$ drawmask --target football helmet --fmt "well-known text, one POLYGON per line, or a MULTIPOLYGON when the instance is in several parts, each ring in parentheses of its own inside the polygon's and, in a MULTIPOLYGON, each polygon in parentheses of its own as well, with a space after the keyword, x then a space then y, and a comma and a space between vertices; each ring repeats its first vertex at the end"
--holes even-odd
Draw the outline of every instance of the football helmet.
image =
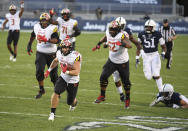
POLYGON ((72 41, 70 39, 66 38, 67 39, 62 40, 59 46, 61 50, 61 53, 65 56, 66 56, 71 53, 72 47, 72 41))
POLYGON ((119 22, 122 30, 124 30, 126 26, 126 20, 122 17, 118 17, 118 19, 117 17, 115 21, 119 22))
POLYGON ((164 96, 164 99, 169 100, 170 100, 172 95, 174 91, 173 86, 170 84, 164 84, 163 87, 162 96, 164 96))
POLYGON ((108 29, 109 27, 109 34, 113 37, 114 37, 121 31, 121 27, 119 22, 117 21, 114 21, 110 22, 108 29))
POLYGON ((151 33, 155 31, 156 26, 156 22, 154 20, 150 19, 146 21, 145 24, 145 29, 146 33, 151 33))
POLYGON ((63 20, 68 21, 70 17, 71 13, 69 9, 68 8, 64 8, 63 10, 62 8, 61 15, 62 15, 62 19, 65 19, 63 20))
POLYGON ((40 16, 40 23, 42 27, 42 28, 46 28, 49 24, 50 16, 48 13, 42 13, 40 16))
POLYGON ((17 7, 13 4, 9 6, 9 12, 13 15, 16 13, 17 7))

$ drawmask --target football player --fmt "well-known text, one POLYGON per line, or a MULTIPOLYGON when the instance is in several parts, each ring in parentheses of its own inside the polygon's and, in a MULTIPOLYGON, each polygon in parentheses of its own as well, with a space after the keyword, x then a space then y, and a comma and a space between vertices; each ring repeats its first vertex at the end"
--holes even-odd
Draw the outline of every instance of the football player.
MULTIPOLYGON (((59 25, 60 39, 61 41, 68 37, 70 37, 73 45, 72 48, 72 50, 75 50, 75 45, 76 37, 80 35, 81 33, 80 29, 78 28, 78 24, 77 20, 70 18, 71 17, 71 13, 69 9, 67 8, 63 8, 65 9, 62 9, 61 13, 61 17, 58 17, 56 21, 55 21, 51 19, 51 23, 57 25, 59 25)), ((51 11, 50 9, 50 12, 51 18, 54 14, 53 8, 51 11)))
POLYGON ((129 61, 128 48, 132 48, 130 41, 128 39, 128 34, 125 32, 121 30, 121 26, 119 22, 115 21, 112 21, 109 25, 108 29, 106 30, 106 34, 98 43, 92 50, 94 51, 95 50, 105 41, 109 48, 109 58, 103 68, 102 75, 101 73, 100 80, 101 93, 100 95, 95 101, 95 103, 100 103, 100 102, 105 100, 105 94, 106 88, 108 84, 108 79, 111 74, 115 71, 117 70, 120 74, 124 88, 126 93, 125 108, 128 108, 130 104, 130 89, 131 83, 129 79, 129 61))
POLYGON ((150 19, 145 22, 145 31, 139 33, 138 36, 138 41, 141 42, 143 49, 142 51, 141 49, 141 54, 143 61, 143 71, 146 78, 146 79, 150 80, 153 78, 156 82, 159 92, 163 91, 162 90, 162 79, 160 76, 161 63, 160 56, 158 52, 158 46, 159 42, 163 51, 162 53, 164 57, 166 50, 165 42, 160 32, 159 31, 155 31, 156 24, 154 20, 150 19))
MULTIPOLYGON (((29 55, 31 55, 32 51, 31 47, 34 40, 36 37, 37 43, 37 48, 35 66, 36 64, 36 78, 38 81, 39 87, 40 89, 37 95, 36 94, 36 99, 41 98, 41 96, 45 93, 44 86, 44 72, 46 64, 49 67, 51 63, 56 56, 57 47, 56 44, 57 44, 59 39, 58 34, 58 27, 55 25, 50 24, 49 19, 50 21, 50 17, 48 13, 42 13, 40 16, 40 23, 35 24, 34 27, 34 28, 31 34, 29 42, 27 46, 27 50, 29 55)), ((55 67, 51 72, 50 74, 51 80, 55 86, 55 84, 58 78, 57 69, 57 67, 55 67)))
POLYGON ((185 96, 180 94, 181 93, 174 92, 174 89, 172 85, 170 84, 164 84, 163 87, 163 89, 161 93, 158 93, 157 98, 149 105, 152 106, 153 106, 159 103, 160 102, 164 103, 167 107, 178 108, 188 108, 188 100, 185 96))
POLYGON ((51 64, 49 68, 45 73, 45 77, 48 77, 49 73, 56 67, 57 67, 58 63, 59 62, 61 69, 61 74, 58 79, 55 86, 54 93, 52 94, 51 101, 51 112, 49 117, 48 120, 54 120, 55 116, 56 107, 58 106, 60 94, 64 92, 66 89, 67 93, 67 104, 70 105, 69 111, 73 111, 75 108, 77 104, 77 100, 76 98, 79 82, 80 78, 79 75, 81 68, 81 64, 82 58, 80 53, 76 51, 72 51, 72 43, 70 39, 63 39, 65 40, 61 41, 60 48, 61 49, 57 51, 56 56, 56 57, 51 64))
POLYGON ((20 19, 24 11, 24 1, 21 1, 20 4, 21 10, 19 11, 17 11, 17 7, 14 5, 13 4, 9 6, 9 13, 7 13, 5 17, 6 17, 5 20, 2 25, 2 30, 4 30, 6 24, 8 21, 9 29, 7 40, 7 47, 10 53, 10 61, 16 62, 17 50, 17 46, 19 38, 20 32, 20 19), (11 44, 13 41, 14 51, 12 49, 11 44))

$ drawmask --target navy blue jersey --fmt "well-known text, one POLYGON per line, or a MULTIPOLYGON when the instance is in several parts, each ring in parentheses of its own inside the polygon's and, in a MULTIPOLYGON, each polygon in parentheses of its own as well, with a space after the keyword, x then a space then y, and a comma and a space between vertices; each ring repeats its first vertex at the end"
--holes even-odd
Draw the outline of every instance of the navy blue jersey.
MULTIPOLYGON (((176 92, 175 91, 172 95, 170 100, 166 100, 162 101, 166 106, 171 107, 172 107, 173 103, 174 104, 181 106, 180 101, 181 101, 180 94, 176 92)), ((158 97, 161 96, 160 94, 158 97)))
POLYGON ((150 53, 158 51, 158 49, 159 39, 163 37, 162 36, 160 32, 158 31, 153 32, 150 34, 149 34, 144 31, 142 33, 141 31, 138 35, 138 37, 141 41, 141 43, 143 47, 144 52, 146 53, 150 53))
POLYGON ((125 30, 128 34, 129 36, 133 35, 132 30, 130 28, 126 27, 125 30))

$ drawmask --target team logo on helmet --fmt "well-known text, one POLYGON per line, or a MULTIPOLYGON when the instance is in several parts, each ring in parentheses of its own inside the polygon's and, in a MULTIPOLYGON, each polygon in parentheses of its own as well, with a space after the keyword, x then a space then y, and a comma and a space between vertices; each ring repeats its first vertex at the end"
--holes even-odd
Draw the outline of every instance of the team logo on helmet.
POLYGON ((16 6, 13 4, 9 6, 9 10, 16 10, 16 6))
POLYGON ((40 16, 40 20, 44 20, 44 19, 48 21, 50 19, 50 15, 47 13, 42 13, 40 16))

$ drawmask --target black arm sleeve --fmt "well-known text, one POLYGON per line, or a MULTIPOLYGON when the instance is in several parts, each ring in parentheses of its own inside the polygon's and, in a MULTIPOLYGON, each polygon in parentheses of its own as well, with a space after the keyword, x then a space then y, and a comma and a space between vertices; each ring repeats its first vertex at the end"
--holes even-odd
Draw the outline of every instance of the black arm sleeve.
POLYGON ((31 37, 36 37, 35 32, 34 34, 34 30, 33 32, 32 30, 31 37))
POLYGON ((81 33, 80 29, 76 26, 74 28, 75 32, 70 36, 72 37, 76 37, 81 34, 81 33))

